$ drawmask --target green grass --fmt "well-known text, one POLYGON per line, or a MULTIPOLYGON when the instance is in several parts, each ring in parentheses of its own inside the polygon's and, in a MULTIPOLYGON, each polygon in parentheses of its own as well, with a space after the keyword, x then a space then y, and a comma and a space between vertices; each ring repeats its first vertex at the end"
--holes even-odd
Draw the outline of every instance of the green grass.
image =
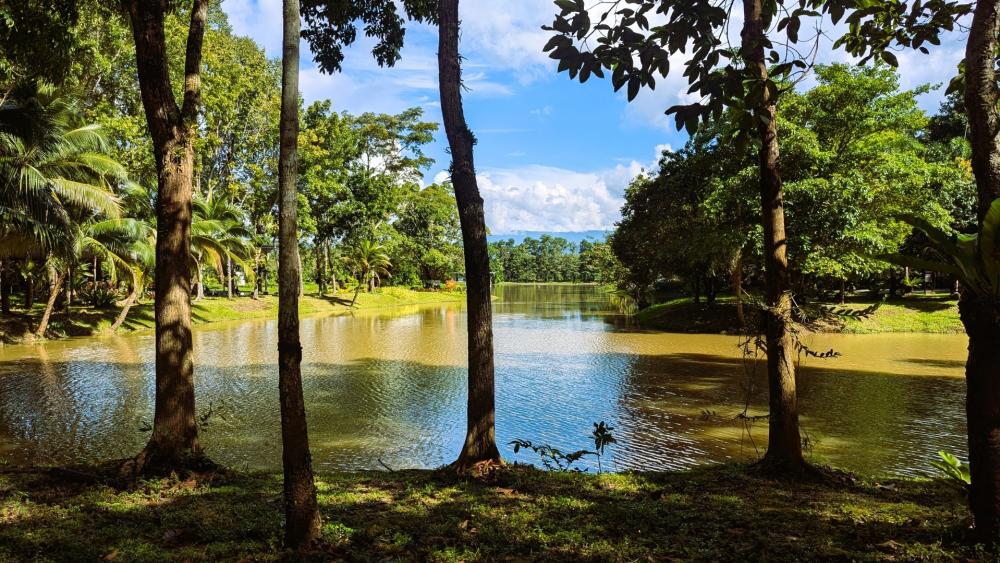
MULTIPOLYGON (((349 307, 354 295, 354 291, 343 291, 321 297, 307 285, 307 294, 300 298, 299 310, 301 315, 334 314, 401 306, 445 302, 464 301, 466 293, 457 291, 419 291, 398 287, 381 288, 372 293, 363 292, 358 295, 354 308, 349 307)), ((195 324, 262 318, 276 318, 278 306, 277 296, 273 294, 254 300, 249 297, 207 297, 193 303, 192 318, 195 324)), ((108 331, 119 313, 119 307, 99 309, 83 306, 73 306, 69 312, 57 311, 52 317, 49 333, 50 337, 67 336, 85 336, 108 331)), ((35 329, 45 304, 36 304, 30 312, 17 311, 11 317, 0 317, 0 341, 17 341, 35 329)), ((153 304, 150 299, 132 308, 120 332, 151 330, 154 326, 153 304)))
MULTIPOLYGON (((901 299, 882 303, 874 315, 863 319, 846 319, 841 331, 860 334, 887 332, 954 333, 964 333, 964 328, 959 317, 958 308, 958 301, 949 296, 937 295, 914 295, 901 299)), ((862 309, 871 303, 848 303, 847 308, 862 309)))
MULTIPOLYGON (((924 295, 914 294, 904 298, 883 302, 873 314, 866 318, 844 318, 838 322, 823 324, 823 331, 864 334, 895 332, 958 334, 965 332, 958 313, 957 300, 945 295, 924 295)), ((720 297, 715 305, 696 304, 689 298, 681 298, 654 305, 636 314, 634 318, 640 328, 676 332, 715 333, 736 333, 740 331, 737 321, 736 307, 731 296, 720 297)), ((829 307, 857 310, 869 307, 874 301, 856 298, 843 305, 836 303, 826 303, 829 307)), ((748 315, 753 313, 749 305, 746 310, 748 315)))
MULTIPOLYGON (((924 480, 873 481, 842 475, 823 483, 781 483, 755 476, 745 466, 727 465, 676 473, 610 474, 547 473, 521 468, 501 472, 488 482, 458 479, 425 471, 320 474, 318 478, 319 500, 323 517, 322 546, 313 559, 365 561, 527 561, 799 560, 950 560, 975 558, 984 554, 962 543, 969 518, 961 495, 941 483, 924 480)), ((281 559, 281 475, 265 474, 228 476, 211 482, 173 479, 144 482, 133 490, 119 490, 106 486, 68 483, 40 473, 0 473, 0 560, 7 561, 217 561, 265 561, 281 559)))

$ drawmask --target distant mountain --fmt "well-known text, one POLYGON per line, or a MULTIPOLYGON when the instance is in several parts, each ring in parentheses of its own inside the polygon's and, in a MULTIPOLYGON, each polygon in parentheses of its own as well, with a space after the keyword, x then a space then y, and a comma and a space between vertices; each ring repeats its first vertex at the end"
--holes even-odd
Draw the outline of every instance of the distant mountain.
POLYGON ((526 238, 533 238, 537 239, 544 235, 563 238, 575 244, 579 244, 582 240, 588 239, 592 239, 596 241, 604 241, 607 237, 610 231, 598 230, 592 230, 588 231, 564 232, 534 231, 518 231, 507 233, 488 235, 488 242, 512 239, 519 245, 526 238))

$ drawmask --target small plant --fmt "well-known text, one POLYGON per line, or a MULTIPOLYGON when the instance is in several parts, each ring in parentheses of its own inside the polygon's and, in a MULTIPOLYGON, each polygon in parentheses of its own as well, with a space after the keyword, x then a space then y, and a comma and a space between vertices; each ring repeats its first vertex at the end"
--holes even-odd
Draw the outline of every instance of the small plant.
POLYGON ((573 468, 572 465, 584 456, 589 454, 597 455, 596 451, 580 450, 574 452, 566 453, 558 449, 545 444, 535 444, 526 440, 516 439, 508 443, 512 445, 515 454, 519 452, 521 448, 529 449, 538 454, 544 467, 549 470, 554 471, 576 471, 581 472, 584 470, 577 468, 573 468))
POLYGON ((931 465, 941 471, 945 476, 948 483, 958 488, 966 493, 971 485, 971 477, 969 464, 964 463, 955 456, 945 451, 939 451, 938 454, 942 461, 932 461, 931 465))
POLYGON ((119 293, 109 283, 103 282, 94 283, 92 282, 85 285, 79 292, 80 298, 95 308, 108 308, 114 305, 119 299, 119 293))
POLYGON ((606 446, 617 443, 612 433, 613 427, 608 426, 603 420, 599 423, 594 423, 594 431, 591 433, 594 440, 596 452, 598 460, 598 473, 602 472, 601 460, 606 446))
POLYGON ((592 455, 597 456, 598 466, 598 472, 602 471, 601 462, 602 456, 606 447, 611 444, 617 443, 612 434, 613 428, 602 421, 594 424, 594 429, 591 436, 594 441, 596 451, 584 450, 579 450, 567 453, 546 444, 535 444, 530 441, 517 439, 508 443, 513 446, 514 454, 519 453, 520 449, 529 449, 538 454, 544 467, 549 470, 556 471, 585 471, 585 469, 576 468, 572 465, 585 456, 592 455))

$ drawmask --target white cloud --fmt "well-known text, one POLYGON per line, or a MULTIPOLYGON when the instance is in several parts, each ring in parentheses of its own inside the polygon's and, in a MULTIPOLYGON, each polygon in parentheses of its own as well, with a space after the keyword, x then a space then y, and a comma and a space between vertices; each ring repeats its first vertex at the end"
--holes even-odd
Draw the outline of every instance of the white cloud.
MULTIPOLYGON (((493 234, 503 234, 519 231, 543 230, 559 232, 609 229, 619 219, 625 189, 631 181, 649 167, 634 160, 609 169, 592 172, 581 172, 550 166, 534 165, 512 168, 493 168, 480 171, 477 176, 480 191, 485 203, 487 224, 493 234)), ((447 171, 437 173, 434 182, 442 182, 448 179, 447 171)))

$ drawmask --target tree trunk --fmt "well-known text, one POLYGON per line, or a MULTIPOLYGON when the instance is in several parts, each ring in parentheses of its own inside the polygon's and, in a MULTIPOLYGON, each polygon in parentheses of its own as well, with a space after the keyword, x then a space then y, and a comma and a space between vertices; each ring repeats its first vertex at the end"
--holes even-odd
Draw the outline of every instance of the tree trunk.
POLYGON ((49 279, 50 281, 49 294, 46 306, 34 336, 39 338, 44 337, 53 311, 64 280, 65 275, 63 271, 57 271, 56 267, 49 265, 49 279))
POLYGON ((72 301, 71 293, 72 293, 71 287, 72 279, 72 269, 68 266, 65 271, 65 281, 63 289, 64 295, 63 311, 67 314, 70 312, 70 308, 72 301))
MULTIPOLYGON (((969 353, 966 368, 967 390, 966 404, 971 482, 970 501, 978 540, 995 545, 1000 539, 1000 306, 995 295, 974 295, 971 287, 966 287, 962 293, 959 310, 969 338, 969 353)), ((966 81, 965 104, 969 119, 973 171, 977 184, 980 231, 984 217, 995 199, 1000 198, 1000 113, 996 107, 1000 96, 996 81, 995 55, 1000 33, 1000 0, 976 2, 966 50, 966 81)))
MULTIPOLYGON (((758 112, 758 134, 761 145, 759 152, 759 175, 764 235, 763 246, 765 273, 765 303, 767 308, 764 313, 769 390, 769 443, 763 462, 765 468, 780 473, 798 473, 807 468, 802 455, 797 402, 794 357, 795 351, 792 331, 792 301, 788 266, 783 204, 783 188, 779 167, 779 150, 776 119, 776 101, 766 91, 758 112)), ((763 0, 743 0, 744 14, 741 50, 757 80, 764 81, 769 79, 764 47, 763 0)))
POLYGON ((996 109, 1000 100, 994 59, 1000 32, 1000 0, 985 0, 976 3, 966 50, 965 70, 966 88, 964 100, 969 120, 972 158, 971 163, 976 180, 978 195, 978 215, 980 226, 993 201, 1000 196, 1000 112, 996 109))
POLYGON ((743 276, 742 267, 742 254, 740 251, 735 258, 731 274, 731 281, 735 299, 737 320, 741 328, 746 326, 745 312, 744 307, 742 293, 743 276))
POLYGON ((200 66, 208 0, 193 0, 186 47, 182 106, 178 108, 170 78, 164 28, 165 2, 127 0, 125 4, 128 11, 134 38, 140 91, 149 131, 153 141, 158 178, 155 283, 155 360, 156 386, 153 428, 149 443, 135 461, 135 471, 157 471, 186 465, 202 457, 196 426, 191 323, 191 233, 194 160, 193 142, 200 98, 200 66))
POLYGON ((227 298, 232 299, 233 297, 233 271, 232 260, 231 256, 227 256, 226 269, 227 298))
POLYGON ((25 277, 25 308, 26 312, 30 312, 33 307, 34 303, 34 279, 29 277, 25 277))
POLYGON ((199 262, 196 267, 196 274, 197 292, 195 302, 201 301, 205 295, 204 290, 203 271, 203 267, 199 262))
POLYGON ((333 296, 337 293, 339 288, 337 282, 335 270, 330 260, 330 252, 329 243, 324 243, 324 261, 329 269, 330 279, 330 285, 333 296))
POLYGON ((967 391, 966 402, 969 456, 972 482, 969 498, 974 520, 977 539, 985 543, 996 544, 1000 539, 1000 306, 991 299, 978 299, 970 296, 963 298, 960 304, 961 317, 969 338, 969 352, 966 368, 967 391))
MULTIPOLYGON (((299 273, 297 282, 296 283, 298 294, 300 298, 304 296, 304 278, 302 274, 303 270, 301 252, 296 248, 296 254, 298 270, 299 273)), ((297 239, 296 242, 297 245, 297 239)))
POLYGON ((122 309, 110 329, 111 332, 117 332, 126 319, 131 308, 137 300, 139 289, 138 284, 134 284, 130 293, 123 304, 122 309))
POLYGON ((278 320, 279 342, 279 388, 283 450, 285 525, 285 544, 287 548, 299 551, 310 548, 319 536, 320 522, 308 438, 301 374, 302 351, 299 334, 298 302, 301 289, 301 259, 298 246, 296 177, 297 173, 299 33, 300 24, 298 0, 284 0, 283 15, 282 99, 280 125, 279 188, 279 316, 278 320))
POLYGON ((324 248, 322 244, 317 244, 315 248, 316 272, 316 280, 320 297, 324 296, 326 293, 326 285, 325 272, 326 268, 324 256, 324 248))
POLYGON ((467 285, 468 321, 468 394, 467 435, 461 452, 453 467, 460 471, 466 471, 478 464, 503 463, 495 439, 495 391, 491 299, 489 287, 489 262, 483 201, 476 181, 473 152, 474 138, 466 123, 461 94, 461 71, 459 49, 459 0, 440 0, 439 5, 439 46, 438 53, 440 94, 443 119, 452 156, 451 178, 455 191, 462 232, 467 285))

